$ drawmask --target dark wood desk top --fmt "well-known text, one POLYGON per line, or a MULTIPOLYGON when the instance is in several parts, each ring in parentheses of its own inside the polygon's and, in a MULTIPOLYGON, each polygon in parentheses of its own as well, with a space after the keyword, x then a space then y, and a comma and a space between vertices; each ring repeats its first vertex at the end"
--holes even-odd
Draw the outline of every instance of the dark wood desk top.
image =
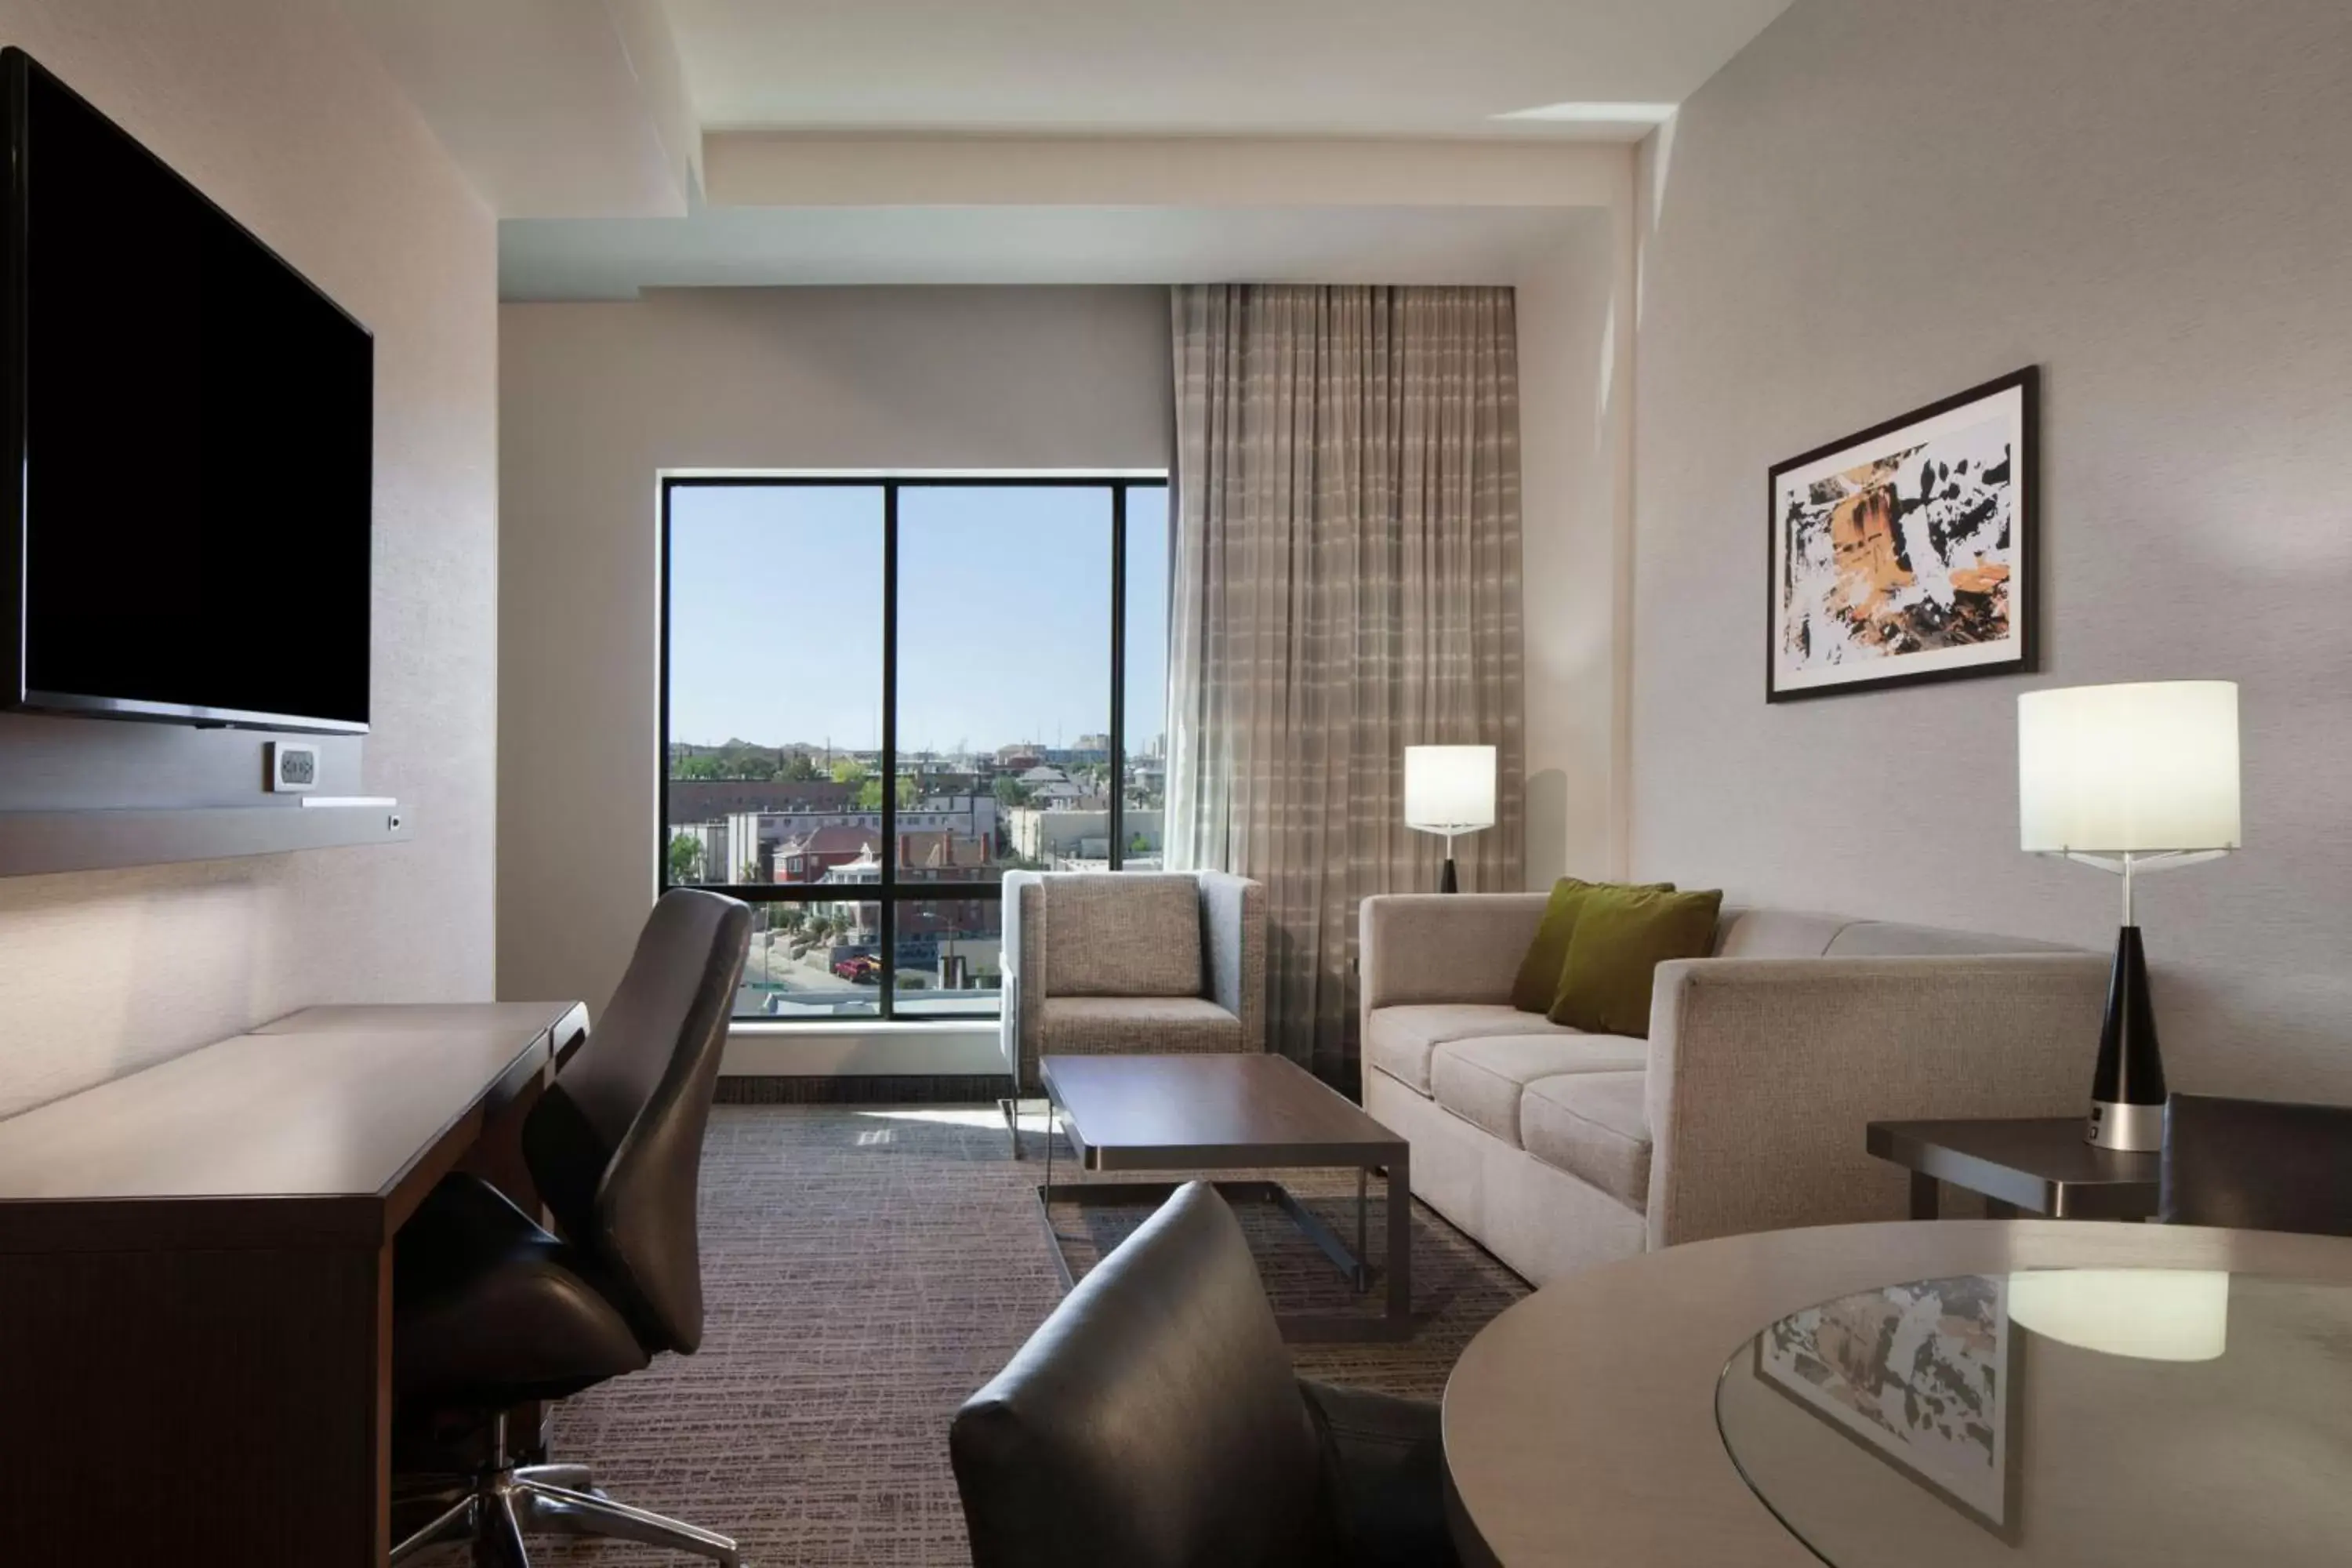
POLYGON ((2022 1210, 2056 1218, 2141 1220, 2157 1213, 2160 1156, 2154 1152, 2128 1152, 2097 1148, 2085 1141, 2082 1117, 1872 1122, 1865 1129, 1865 1147, 1873 1156, 2008 1203, 2022 1210))
POLYGON ((491 1004, 478 1007, 310 1009, 0 1121, 0 1251, 309 1244, 386 1237, 414 1205, 419 1173, 436 1180, 488 1113, 521 1092, 552 1060, 557 1033, 579 1012, 574 1004, 491 1004))
POLYGON ((1049 1055, 1040 1060, 1040 1074, 1086 1168, 1098 1170, 1215 1170, 1256 1165, 1295 1167, 1383 1163, 1404 1155, 1406 1142, 1297 1064, 1271 1054, 1244 1053, 1091 1056, 1049 1055))

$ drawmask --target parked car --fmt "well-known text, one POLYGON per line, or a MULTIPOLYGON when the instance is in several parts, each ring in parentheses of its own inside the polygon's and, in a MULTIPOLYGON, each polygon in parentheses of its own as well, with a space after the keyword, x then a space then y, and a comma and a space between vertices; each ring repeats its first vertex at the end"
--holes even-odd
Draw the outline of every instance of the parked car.
POLYGON ((838 977, 861 984, 878 984, 881 967, 877 959, 870 955, 858 954, 835 962, 832 966, 833 973, 838 977))

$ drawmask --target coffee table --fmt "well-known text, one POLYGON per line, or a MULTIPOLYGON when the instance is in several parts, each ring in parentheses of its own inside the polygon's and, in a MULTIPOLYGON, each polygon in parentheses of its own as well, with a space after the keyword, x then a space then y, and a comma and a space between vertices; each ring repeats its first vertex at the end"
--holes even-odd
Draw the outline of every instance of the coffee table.
MULTIPOLYGON (((1232 1179, 1213 1184, 1228 1200, 1270 1202, 1282 1208, 1360 1293, 1370 1290, 1373 1272, 1367 1258, 1366 1188, 1370 1173, 1384 1172, 1387 1184, 1386 1304, 1383 1315, 1276 1314, 1286 1338, 1295 1342, 1396 1341, 1412 1335, 1410 1149, 1406 1142, 1288 1058, 1253 1053, 1175 1055, 1047 1055, 1040 1060, 1040 1077, 1048 1102, 1046 1176, 1037 1194, 1050 1247, 1066 1289, 1074 1282, 1052 1220, 1054 1124, 1057 1114, 1082 1169, 1090 1172, 1172 1172, 1191 1173, 1241 1169, 1353 1168, 1357 1173, 1356 1242, 1353 1249, 1276 1181, 1232 1179)), ((1172 1184, 1124 1182, 1064 1186, 1090 1201, 1153 1204, 1163 1201, 1172 1184)))

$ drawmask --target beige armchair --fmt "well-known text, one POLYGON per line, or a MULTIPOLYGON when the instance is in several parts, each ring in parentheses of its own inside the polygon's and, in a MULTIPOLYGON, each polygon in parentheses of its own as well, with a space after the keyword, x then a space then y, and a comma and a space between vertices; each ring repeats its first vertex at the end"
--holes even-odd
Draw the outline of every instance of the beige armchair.
POLYGON ((1264 1051, 1265 1047, 1265 907, 1262 884, 1227 873, 1044 873, 1009 872, 1003 879, 1002 1042, 1013 1093, 1000 1103, 1019 1159, 1017 1101, 1040 1090, 1036 1064, 1042 1055, 1264 1051))

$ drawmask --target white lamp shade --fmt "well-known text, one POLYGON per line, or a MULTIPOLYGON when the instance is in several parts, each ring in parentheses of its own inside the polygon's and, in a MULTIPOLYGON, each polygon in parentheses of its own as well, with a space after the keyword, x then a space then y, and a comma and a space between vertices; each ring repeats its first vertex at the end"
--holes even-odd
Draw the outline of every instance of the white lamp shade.
POLYGON ((2172 681, 2055 689, 2021 694, 2018 703, 2021 845, 2028 852, 2119 853, 2232 849, 2241 843, 2240 763, 2236 684, 2225 681, 2172 681))
POLYGON ((1493 745, 1426 745, 1406 747, 1404 764, 1405 820, 1410 827, 1435 833, 1461 833, 1490 826, 1496 822, 1496 751, 1493 745))
POLYGON ((2011 1274, 2008 1283, 2008 1312, 2011 1324, 2061 1342, 2112 1355, 2168 1362, 2194 1362, 2219 1359, 2226 1350, 2230 1276, 2224 1271, 2144 1269, 2056 1269, 2011 1274))

